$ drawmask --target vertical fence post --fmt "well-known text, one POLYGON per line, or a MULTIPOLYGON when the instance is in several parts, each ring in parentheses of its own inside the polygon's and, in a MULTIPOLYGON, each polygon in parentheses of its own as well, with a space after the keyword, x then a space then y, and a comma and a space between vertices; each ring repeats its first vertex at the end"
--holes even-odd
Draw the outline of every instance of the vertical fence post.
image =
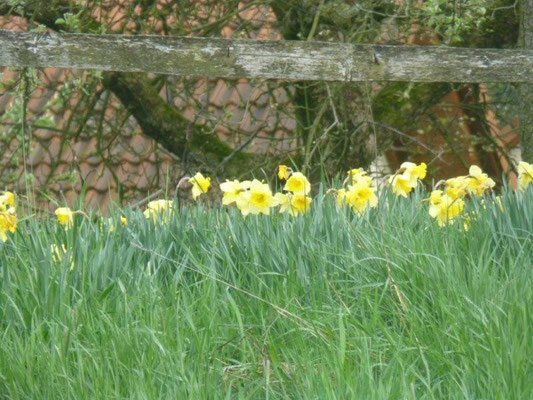
MULTIPOLYGON (((520 85, 519 92, 519 125, 522 156, 522 160, 529 162, 533 162, 533 85, 524 83, 520 85)), ((533 49, 533 0, 520 0, 520 26, 519 47, 526 49, 533 49)))

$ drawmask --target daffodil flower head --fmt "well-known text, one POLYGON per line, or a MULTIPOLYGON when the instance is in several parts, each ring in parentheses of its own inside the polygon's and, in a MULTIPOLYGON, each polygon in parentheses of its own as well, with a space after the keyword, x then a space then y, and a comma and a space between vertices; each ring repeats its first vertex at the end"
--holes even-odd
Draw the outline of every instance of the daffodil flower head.
POLYGON ((146 209, 143 213, 147 219, 152 219, 155 224, 160 216, 162 222, 167 222, 169 216, 173 210, 173 202, 170 200, 159 199, 161 200, 156 200, 149 202, 146 209))
POLYGON ((423 162, 421 163, 412 169, 412 174, 416 176, 419 180, 424 180, 427 174, 427 167, 426 163, 423 162))
POLYGON ((291 200, 289 214, 296 216, 305 213, 310 206, 312 201, 311 197, 306 196, 302 194, 293 194, 291 200))
POLYGON ((366 171, 365 174, 356 175, 352 177, 352 184, 360 184, 370 186, 372 183, 372 177, 366 175, 366 171))
POLYGON ((290 168, 284 165, 279 165, 278 168, 278 178, 281 180, 287 180, 289 177, 292 171, 290 168))
POLYGON ((172 210, 173 206, 173 201, 169 200, 161 199, 158 200, 150 201, 147 206, 147 208, 156 212, 161 212, 169 210, 172 210))
POLYGON ((211 183, 211 177, 205 177, 199 172, 187 181, 192 184, 192 191, 193 199, 195 200, 202 194, 207 193, 211 183))
POLYGON ((445 192, 447 196, 454 200, 463 197, 467 194, 467 189, 470 183, 470 178, 466 176, 459 176, 446 180, 445 185, 445 192))
POLYGON ((274 196, 275 199, 280 207, 280 211, 281 213, 288 212, 290 208, 290 199, 288 194, 286 194, 278 192, 274 196))
POLYGON ((412 162, 404 162, 400 165, 400 170, 401 168, 402 172, 404 171, 412 171, 416 166, 416 164, 412 162))
POLYGON ((440 197, 440 200, 438 202, 434 202, 430 201, 429 213, 431 217, 435 218, 439 226, 444 227, 456 218, 461 214, 464 208, 464 200, 460 198, 453 198, 446 194, 434 197, 440 197))
POLYGON ((309 207, 311 203, 312 199, 302 194, 290 194, 276 193, 274 197, 277 202, 280 206, 280 212, 288 212, 292 216, 296 216, 304 213, 309 207))
POLYGON ((401 174, 396 174, 390 177, 389 180, 393 193, 398 196, 402 196, 407 198, 407 195, 411 192, 413 188, 410 177, 403 173, 401 174))
POLYGON ((443 198, 443 191, 441 190, 435 190, 431 192, 429 199, 430 204, 435 205, 437 205, 441 203, 443 198))
POLYGON ((356 184, 362 182, 363 182, 368 185, 372 184, 372 179, 363 168, 355 168, 348 171, 347 172, 347 177, 344 182, 343 185, 344 187, 347 183, 356 184))
POLYGON ((238 207, 245 216, 251 213, 256 215, 262 213, 260 214, 270 215, 270 208, 276 206, 278 203, 267 184, 261 182, 256 179, 254 179, 251 183, 248 191, 241 193, 236 203, 238 207))
POLYGON ((15 206, 15 196, 12 192, 6 191, 8 192, 3 192, 0 196, 0 212, 2 211, 6 211, 10 208, 15 206))
POLYGON ((368 207, 372 208, 377 205, 378 199, 375 193, 375 188, 369 185, 364 182, 360 182, 354 185, 349 185, 344 197, 347 204, 351 206, 353 210, 357 211, 361 215, 368 207))
POLYGON ((347 171, 347 175, 352 178, 355 176, 360 175, 365 175, 366 173, 366 171, 362 168, 354 168, 347 171))
POLYGON ((352 179, 352 180, 357 177, 359 176, 363 176, 367 174, 365 170, 362 168, 354 168, 347 171, 347 173, 348 177, 352 179))
POLYGON ((249 181, 245 181, 241 182, 237 180, 230 181, 226 179, 226 181, 219 185, 223 193, 223 197, 222 201, 223 205, 228 205, 232 203, 237 201, 242 192, 250 188, 251 182, 249 181))
POLYGON ((300 172, 295 172, 291 174, 284 187, 284 190, 291 192, 295 194, 307 194, 311 191, 311 186, 309 182, 305 176, 300 172))
POLYGON ((12 207, 5 211, 0 211, 0 240, 3 242, 7 241, 7 232, 15 233, 17 226, 18 221, 14 211, 14 207, 12 207))
POLYGON ((469 169, 468 185, 467 185, 466 189, 468 193, 473 195, 482 196, 485 191, 491 189, 495 186, 495 182, 485 173, 476 165, 472 165, 469 169))
POLYGON ((422 180, 426 177, 427 171, 427 165, 423 162, 418 165, 414 163, 410 162, 405 162, 400 165, 400 170, 403 171, 403 175, 409 180, 409 183, 412 188, 416 187, 418 180, 422 180))
POLYGON ((247 190, 239 193, 235 201, 237 208, 241 211, 242 215, 247 216, 250 212, 250 192, 251 191, 247 190))
POLYGON ((391 186, 393 193, 398 196, 406 197, 417 185, 419 180, 425 179, 427 168, 426 163, 417 164, 410 162, 403 162, 398 171, 394 175, 389 178, 389 183, 391 186))
POLYGON ((73 220, 74 212, 68 207, 60 207, 55 210, 55 214, 57 218, 58 223, 64 226, 66 230, 67 229, 71 228, 73 224, 73 220))
POLYGON ((525 191, 529 185, 533 182, 533 164, 528 163, 524 161, 519 162, 517 167, 519 186, 521 191, 525 191))

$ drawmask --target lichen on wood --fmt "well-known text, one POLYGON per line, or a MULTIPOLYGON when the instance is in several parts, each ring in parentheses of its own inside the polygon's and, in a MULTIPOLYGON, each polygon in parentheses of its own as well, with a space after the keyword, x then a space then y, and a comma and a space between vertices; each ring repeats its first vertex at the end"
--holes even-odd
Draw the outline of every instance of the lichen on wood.
POLYGON ((251 78, 310 81, 400 81, 423 82, 522 82, 533 83, 533 50, 457 48, 442 46, 392 46, 351 44, 334 42, 237 40, 218 38, 197 38, 154 36, 104 35, 53 33, 41 34, 0 31, 0 65, 15 67, 47 67, 95 69, 106 71, 143 72, 215 78, 251 78))
MULTIPOLYGON (((520 96, 519 100, 520 118, 520 138, 522 155, 522 159, 528 162, 533 162, 533 85, 529 84, 521 84, 519 90, 520 96)), ((522 0, 520 4, 520 28, 519 45, 523 48, 529 50, 533 49, 533 0, 522 0)))

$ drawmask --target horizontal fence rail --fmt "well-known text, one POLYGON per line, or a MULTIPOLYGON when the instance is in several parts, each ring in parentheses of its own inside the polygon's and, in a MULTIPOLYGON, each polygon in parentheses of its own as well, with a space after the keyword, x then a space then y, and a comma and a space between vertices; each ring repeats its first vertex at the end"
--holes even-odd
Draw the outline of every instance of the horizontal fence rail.
POLYGON ((322 81, 401 81, 424 82, 526 82, 533 83, 533 50, 456 48, 441 46, 399 46, 361 45, 331 42, 233 40, 220 38, 197 38, 149 36, 72 34, 48 32, 41 34, 0 30, 0 66, 15 67, 49 67, 129 72, 150 72, 154 73, 215 78, 237 78, 322 81))

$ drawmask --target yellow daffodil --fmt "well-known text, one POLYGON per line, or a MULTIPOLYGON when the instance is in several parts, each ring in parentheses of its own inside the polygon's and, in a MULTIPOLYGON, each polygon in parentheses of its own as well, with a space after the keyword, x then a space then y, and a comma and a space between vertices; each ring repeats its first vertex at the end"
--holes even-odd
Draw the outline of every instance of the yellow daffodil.
POLYGON ((284 190, 291 192, 295 194, 303 194, 305 195, 309 193, 311 189, 311 185, 305 176, 300 172, 296 172, 291 174, 284 187, 284 190))
POLYGON ((249 190, 244 191, 240 192, 235 201, 235 203, 237 207, 245 217, 247 215, 250 213, 249 206, 250 198, 250 194, 249 190))
POLYGON ((368 173, 362 168, 354 168, 347 171, 347 176, 353 180, 357 180, 358 177, 364 176, 368 173))
MULTIPOLYGON (((397 174, 390 177, 389 182, 391 185, 393 193, 398 196, 402 196, 407 198, 407 195, 412 191, 413 187, 410 183, 410 177, 403 174, 397 174)), ((416 179, 415 182, 416 185, 416 179)))
POLYGON ((427 171, 427 167, 425 163, 417 164, 410 162, 403 162, 401 165, 397 173, 389 178, 389 185, 390 183, 394 194, 405 197, 417 186, 419 180, 424 179, 427 171))
POLYGON ((343 184, 344 187, 350 180, 352 184, 348 184, 347 189, 343 188, 336 190, 336 200, 339 207, 345 202, 354 210, 361 214, 369 207, 375 207, 377 204, 377 197, 375 193, 375 188, 371 186, 372 184, 372 178, 368 176, 365 170, 361 168, 355 168, 347 171, 347 177, 343 184))
POLYGON ((366 175, 360 174, 361 175, 356 175, 352 177, 352 184, 354 185, 359 184, 369 186, 372 184, 372 179, 371 177, 366 175))
POLYGON ((454 200, 465 196, 468 190, 466 190, 470 183, 470 178, 465 176, 459 176, 446 180, 445 191, 446 195, 450 197, 450 198, 454 200))
POLYGON ((159 199, 161 200, 156 200, 149 202, 146 209, 143 213, 146 218, 151 219, 156 223, 158 216, 161 216, 163 222, 167 222, 168 216, 172 213, 173 209, 173 203, 171 200, 167 200, 159 199))
POLYGON ((288 194, 280 193, 279 192, 274 195, 274 197, 276 201, 280 207, 280 211, 281 213, 290 211, 290 199, 288 194))
POLYGON ((55 210, 55 214, 59 223, 59 224, 64 225, 66 230, 67 229, 71 228, 73 224, 73 220, 74 212, 68 207, 60 207, 55 210))
POLYGON ((0 212, 3 211, 7 211, 8 208, 15 207, 15 195, 11 192, 7 191, 0 195, 0 212))
POLYGON ((443 227, 460 215, 463 210, 464 206, 464 201, 460 198, 453 199, 453 198, 446 194, 439 193, 437 194, 432 193, 430 198, 430 202, 429 213, 431 217, 435 218, 439 226, 443 227))
POLYGON ((415 163, 411 162, 403 162, 400 166, 400 170, 403 172, 411 171, 417 166, 415 163))
POLYGON ((187 181, 192 184, 192 191, 193 199, 196 200, 198 196, 207 192, 210 186, 211 182, 211 177, 205 177, 199 172, 187 181))
POLYGON ((234 202, 236 202, 242 192, 250 188, 251 181, 245 181, 241 182, 237 180, 229 181, 227 179, 225 183, 220 184, 220 188, 224 194, 222 201, 223 205, 228 205, 234 202))
POLYGON ((377 205, 378 199, 375 193, 376 188, 372 187, 364 182, 360 182, 356 184, 348 186, 348 189, 345 193, 344 198, 347 204, 351 206, 354 210, 361 214, 366 210, 368 206, 372 208, 377 205))
POLYGON ((274 197, 268 185, 261 182, 256 179, 254 179, 251 183, 248 191, 241 193, 236 202, 237 205, 243 215, 254 214, 260 214, 270 215, 270 208, 277 205, 277 201, 274 197))
POLYGON ((352 178, 355 176, 360 175, 365 175, 366 173, 366 171, 362 168, 354 168, 347 171, 348 176, 352 178))
POLYGON ((287 180, 290 174, 291 170, 290 168, 284 165, 279 165, 278 170, 278 178, 281 180, 287 180))
POLYGON ((120 217, 120 221, 122 225, 123 227, 124 225, 124 227, 128 225, 127 218, 123 216, 120 217))
POLYGON ((435 205, 437 205, 441 203, 442 201, 443 191, 441 190, 435 190, 431 192, 429 199, 430 204, 435 205))
POLYGON ((309 207, 312 200, 311 198, 301 194, 295 194, 297 195, 290 194, 276 193, 274 197, 277 202, 280 206, 280 212, 288 212, 292 216, 296 216, 300 214, 305 212, 309 207))
POLYGON ((174 201, 170 200, 159 199, 159 200, 150 201, 147 206, 147 209, 149 209, 159 213, 165 211, 172 210, 173 206, 173 202, 174 201))
POLYGON ((423 162, 421 163, 412 169, 411 174, 415 175, 418 178, 416 179, 422 180, 426 177, 427 173, 427 167, 426 163, 423 162))
POLYGON ((405 162, 401 164, 400 168, 403 172, 404 176, 409 179, 409 183, 412 188, 416 187, 418 180, 422 180, 426 177, 427 171, 427 165, 423 162, 418 165, 414 163, 410 162, 405 162))
POLYGON ((355 168, 348 171, 347 172, 347 178, 344 183, 345 184, 351 181, 351 184, 363 183, 369 186, 372 182, 372 178, 369 176, 367 176, 367 172, 364 169, 360 168, 355 168))
POLYGON ((309 208, 312 201, 311 197, 306 196, 302 194, 296 194, 292 196, 291 201, 291 206, 289 212, 292 215, 296 216, 301 213, 303 214, 309 208))
POLYGON ((485 191, 491 189, 495 186, 495 182, 485 173, 476 165, 472 165, 469 170, 469 175, 468 184, 466 188, 467 192, 478 196, 482 196, 485 191))
POLYGON ((14 207, 10 207, 8 210, 0 212, 0 239, 3 242, 7 241, 7 232, 15 233, 17 225, 18 220, 15 214, 14 207))
POLYGON ((533 182, 533 164, 530 164, 524 161, 520 161, 517 167, 519 184, 520 190, 525 191, 528 186, 533 182))

